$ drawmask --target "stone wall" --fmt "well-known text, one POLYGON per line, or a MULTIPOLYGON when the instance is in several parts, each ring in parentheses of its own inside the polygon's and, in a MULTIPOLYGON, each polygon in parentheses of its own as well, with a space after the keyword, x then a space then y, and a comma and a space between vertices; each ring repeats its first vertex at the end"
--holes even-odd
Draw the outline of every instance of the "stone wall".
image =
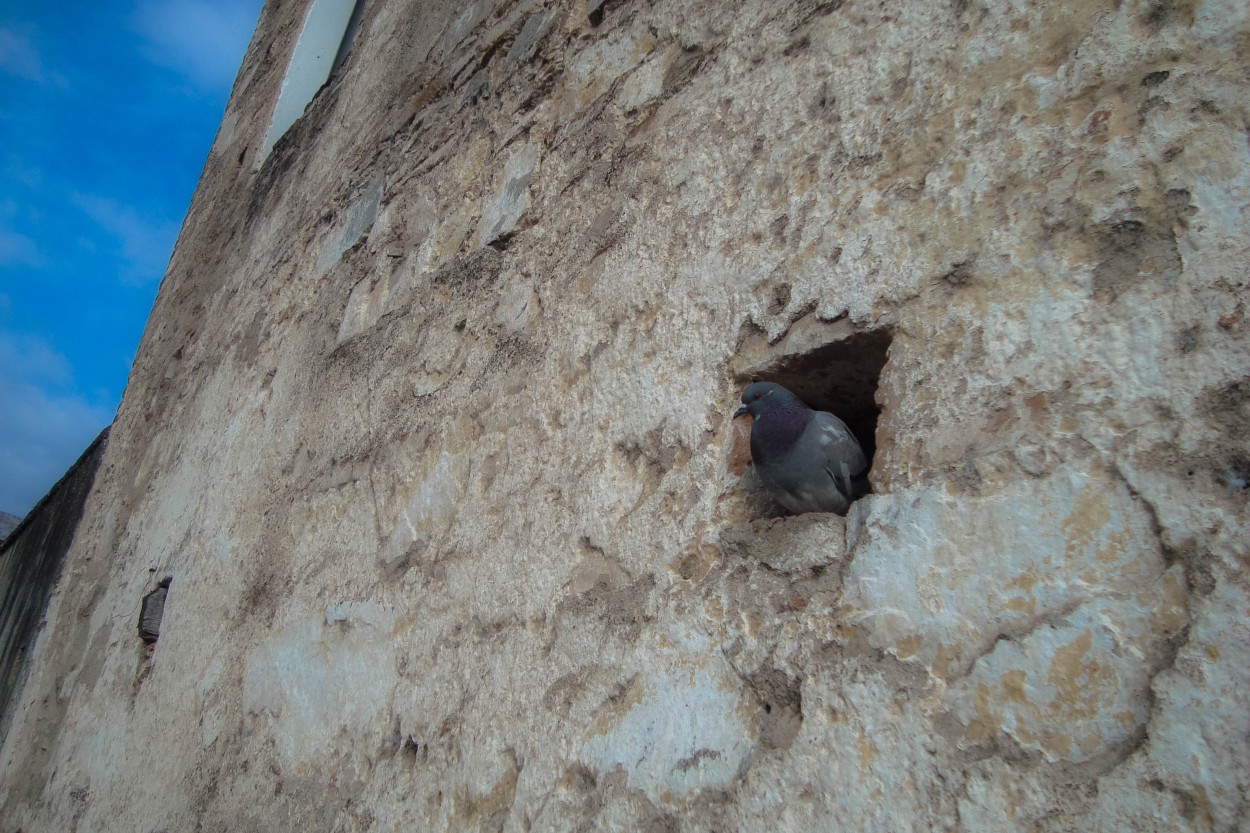
POLYGON ((0 745, 4 742, 16 704, 14 695, 20 691, 29 668, 30 651, 42 625, 46 607, 58 581, 106 447, 108 432, 106 427, 40 502, 14 525, 11 536, 0 540, 0 745))
POLYGON ((0 823, 5 831, 78 830, 1246 830, 1250 764, 1250 541, 1246 292, 1250 245, 1250 10, 1243 2, 706 2, 369 0, 349 60, 258 168, 256 157, 307 3, 272 0, 264 10, 143 340, 106 455, 0 759, 0 823), (731 416, 741 385, 753 378, 784 379, 816 404, 845 413, 873 452, 872 486, 846 517, 807 515, 770 525, 731 416), (146 647, 136 629, 142 597, 170 577, 159 641, 146 647))

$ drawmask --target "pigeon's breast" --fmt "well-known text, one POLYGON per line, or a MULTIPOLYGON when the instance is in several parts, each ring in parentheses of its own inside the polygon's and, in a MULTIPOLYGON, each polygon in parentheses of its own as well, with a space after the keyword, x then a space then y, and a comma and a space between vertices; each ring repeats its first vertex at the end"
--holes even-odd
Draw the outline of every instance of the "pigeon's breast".
POLYGON ((776 500, 792 512, 844 512, 848 505, 847 499, 838 488, 831 474, 825 448, 815 435, 807 436, 813 431, 820 431, 814 421, 796 442, 762 464, 757 461, 757 469, 759 476, 776 500))
POLYGON ((758 465, 771 463, 789 455, 802 438, 809 425, 808 414, 782 411, 776 411, 760 415, 753 423, 751 437, 752 460, 758 465))

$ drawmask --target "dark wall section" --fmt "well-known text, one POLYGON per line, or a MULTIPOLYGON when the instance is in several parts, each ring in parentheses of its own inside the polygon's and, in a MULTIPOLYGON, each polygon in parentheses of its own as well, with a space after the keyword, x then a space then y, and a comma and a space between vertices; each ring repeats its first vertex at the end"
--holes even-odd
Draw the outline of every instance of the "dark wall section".
POLYGON ((11 710, 26 675, 29 652, 44 618, 46 607, 73 539, 99 465, 103 457, 109 432, 107 427, 0 546, 0 745, 4 742, 11 720, 11 710))

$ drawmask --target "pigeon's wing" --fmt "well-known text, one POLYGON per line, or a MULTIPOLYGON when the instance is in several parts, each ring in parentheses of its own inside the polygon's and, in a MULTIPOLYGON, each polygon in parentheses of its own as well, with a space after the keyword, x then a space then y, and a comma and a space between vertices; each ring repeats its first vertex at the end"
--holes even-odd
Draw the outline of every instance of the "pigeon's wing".
POLYGON ((818 429, 816 434, 825 462, 825 467, 840 492, 849 500, 853 495, 854 490, 853 481, 862 476, 867 468, 867 460, 858 441, 850 430, 838 417, 826 412, 814 412, 814 423, 818 429))

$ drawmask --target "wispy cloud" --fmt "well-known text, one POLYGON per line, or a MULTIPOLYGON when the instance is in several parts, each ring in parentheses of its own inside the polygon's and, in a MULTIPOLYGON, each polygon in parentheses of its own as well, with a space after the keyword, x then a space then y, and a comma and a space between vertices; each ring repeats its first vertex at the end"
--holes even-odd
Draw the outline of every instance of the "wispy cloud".
POLYGON ((9 74, 31 81, 42 83, 49 79, 38 51, 28 38, 10 29, 0 27, 0 69, 9 74))
POLYGON ((40 269, 46 262, 35 241, 29 237, 8 229, 0 228, 0 267, 27 266, 40 269))
POLYGON ((68 360, 53 348, 41 337, 25 334, 0 332, 0 365, 8 369, 1 371, 8 374, 5 378, 19 378, 26 381, 34 380, 44 384, 64 388, 73 384, 73 373, 68 360))
POLYGON ((180 226, 172 221, 144 217, 133 208, 108 198, 95 195, 73 194, 70 200, 120 245, 118 253, 124 262, 121 276, 124 282, 134 285, 143 285, 162 278, 180 226))
POLYGON ((133 19, 135 31, 146 41, 142 53, 154 63, 175 70, 206 91, 229 91, 257 20, 257 6, 254 0, 141 0, 136 7, 133 19))
POLYGON ((5 406, 0 409, 0 500, 0 511, 24 515, 60 477, 112 417, 113 408, 100 402, 91 402, 76 392, 68 361, 37 336, 0 332, 0 389, 5 390, 5 406))
POLYGON ((19 213, 19 205, 14 199, 0 200, 0 267, 28 266, 35 268, 42 268, 46 262, 35 240, 29 236, 18 231, 13 227, 19 213))

